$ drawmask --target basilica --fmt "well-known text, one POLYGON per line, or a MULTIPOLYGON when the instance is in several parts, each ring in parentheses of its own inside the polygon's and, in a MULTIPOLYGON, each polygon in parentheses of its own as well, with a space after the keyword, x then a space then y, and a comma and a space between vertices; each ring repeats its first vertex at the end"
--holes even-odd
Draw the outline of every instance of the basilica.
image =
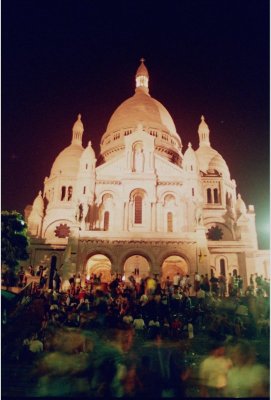
POLYGON ((99 274, 103 281, 110 281, 115 274, 125 280, 133 273, 136 279, 150 275, 164 279, 177 273, 192 276, 196 273, 212 275, 235 273, 242 275, 246 285, 251 273, 258 273, 268 277, 269 253, 258 249, 254 206, 245 204, 240 194, 236 192, 236 182, 232 178, 227 164, 219 152, 213 148, 207 118, 198 116, 198 148, 193 149, 191 143, 184 147, 168 110, 149 94, 149 73, 142 59, 135 76, 135 92, 115 110, 100 141, 100 154, 95 154, 90 141, 85 149, 82 145, 82 138, 84 133, 83 118, 79 115, 73 126, 71 137, 67 133, 67 143, 72 142, 57 155, 48 176, 44 180, 44 185, 32 204, 26 207, 25 216, 30 237, 30 262, 32 266, 41 265, 47 267, 51 277, 56 269, 65 283, 73 274, 80 274, 82 281, 89 279, 91 274, 99 274))

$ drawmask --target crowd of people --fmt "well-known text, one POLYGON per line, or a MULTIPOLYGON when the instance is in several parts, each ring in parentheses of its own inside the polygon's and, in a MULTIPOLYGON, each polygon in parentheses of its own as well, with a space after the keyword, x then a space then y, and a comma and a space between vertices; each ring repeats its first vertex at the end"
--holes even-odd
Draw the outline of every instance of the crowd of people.
POLYGON ((148 397, 186 397, 187 385, 191 384, 191 366, 189 361, 195 337, 203 335, 207 338, 206 347, 209 343, 216 343, 210 354, 199 366, 197 381, 201 396, 212 397, 227 393, 232 397, 239 397, 240 392, 245 393, 247 398, 268 394, 267 368, 256 363, 252 351, 243 360, 235 354, 242 354, 240 348, 245 345, 243 341, 269 334, 269 292, 263 282, 256 277, 244 293, 235 281, 240 282, 240 277, 234 277, 233 283, 219 277, 195 274, 193 282, 189 276, 182 276, 178 273, 171 280, 169 276, 161 283, 154 277, 149 276, 138 281, 132 274, 125 282, 120 276, 115 276, 109 284, 101 282, 101 276, 93 275, 83 282, 79 274, 70 278, 68 285, 64 288, 59 277, 55 273, 51 290, 41 281, 44 274, 40 268, 39 272, 40 282, 33 285, 30 303, 38 300, 42 317, 39 327, 22 339, 17 357, 35 363, 36 384, 33 389, 38 396, 46 396, 85 395, 95 397, 136 397, 141 395, 148 397), (240 367, 242 372, 251 370, 251 365, 256 365, 255 379, 251 381, 255 387, 247 385, 240 389, 231 372, 240 367), (218 370, 222 373, 220 377, 214 378, 218 370), (227 293, 227 302, 224 298, 227 293))

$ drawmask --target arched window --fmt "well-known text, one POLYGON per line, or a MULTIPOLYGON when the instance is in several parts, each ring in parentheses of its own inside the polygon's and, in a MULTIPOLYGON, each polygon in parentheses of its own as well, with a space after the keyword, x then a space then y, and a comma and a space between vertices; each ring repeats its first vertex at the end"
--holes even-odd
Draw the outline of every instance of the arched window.
POLYGON ((69 186, 68 189, 68 201, 70 201, 72 197, 72 194, 73 190, 72 186, 69 186))
POLYGON ((137 224, 142 224, 142 197, 140 195, 136 195, 134 201, 135 199, 135 207, 134 222, 137 224))
POLYGON ((167 232, 173 232, 173 216, 172 212, 168 212, 167 215, 167 232))
POLYGON ((61 191, 61 200, 62 202, 65 198, 66 191, 66 187, 64 186, 62 186, 61 191))
POLYGON ((212 203, 211 189, 209 187, 207 190, 207 203, 212 203))
POLYGON ((225 260, 224 259, 220 259, 220 274, 226 276, 225 264, 225 260))
POLYGON ((195 194, 195 191, 193 187, 192 189, 192 194, 193 198, 195 194))
POLYGON ((104 216, 104 229, 105 231, 109 230, 109 211, 105 211, 104 216))
POLYGON ((216 187, 214 190, 214 203, 219 203, 218 194, 218 190, 216 187))

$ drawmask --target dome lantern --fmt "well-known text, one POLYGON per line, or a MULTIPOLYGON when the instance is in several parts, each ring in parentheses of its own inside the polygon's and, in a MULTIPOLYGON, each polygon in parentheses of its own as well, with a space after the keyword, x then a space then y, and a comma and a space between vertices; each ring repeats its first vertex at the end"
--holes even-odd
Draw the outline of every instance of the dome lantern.
POLYGON ((136 92, 139 90, 145 91, 143 92, 147 94, 149 93, 149 89, 148 85, 149 81, 149 74, 147 69, 144 63, 144 58, 141 58, 140 61, 141 63, 137 71, 135 79, 136 81, 136 92))
POLYGON ((81 119, 81 114, 78 114, 78 117, 76 122, 74 123, 72 131, 73 133, 72 140, 72 144, 75 144, 82 145, 82 136, 84 131, 84 127, 82 122, 81 119))
POLYGON ((201 122, 199 125, 198 131, 199 137, 199 146, 210 146, 209 135, 210 131, 208 125, 206 124, 204 116, 202 114, 201 118, 201 122))

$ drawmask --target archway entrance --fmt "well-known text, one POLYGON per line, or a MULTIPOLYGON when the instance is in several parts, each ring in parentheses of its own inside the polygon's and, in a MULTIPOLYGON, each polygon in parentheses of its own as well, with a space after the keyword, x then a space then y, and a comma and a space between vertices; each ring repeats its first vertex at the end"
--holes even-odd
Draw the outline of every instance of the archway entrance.
POLYGON ((188 267, 187 263, 184 258, 183 258, 179 256, 168 256, 164 261, 162 265, 162 271, 161 282, 164 282, 169 275, 170 279, 171 280, 172 280, 174 275, 175 275, 179 272, 181 276, 187 275, 188 273, 188 267))
POLYGON ((126 280, 130 277, 129 276, 133 275, 136 281, 139 282, 142 277, 147 277, 150 273, 150 267, 149 263, 146 258, 140 255, 134 255, 128 258, 127 258, 124 264, 124 270, 123 279, 126 280))
POLYGON ((111 282, 111 262, 108 257, 102 254, 95 254, 89 258, 86 265, 85 273, 85 277, 88 281, 92 274, 95 274, 97 276, 101 276, 101 282, 103 283, 107 283, 111 282))

